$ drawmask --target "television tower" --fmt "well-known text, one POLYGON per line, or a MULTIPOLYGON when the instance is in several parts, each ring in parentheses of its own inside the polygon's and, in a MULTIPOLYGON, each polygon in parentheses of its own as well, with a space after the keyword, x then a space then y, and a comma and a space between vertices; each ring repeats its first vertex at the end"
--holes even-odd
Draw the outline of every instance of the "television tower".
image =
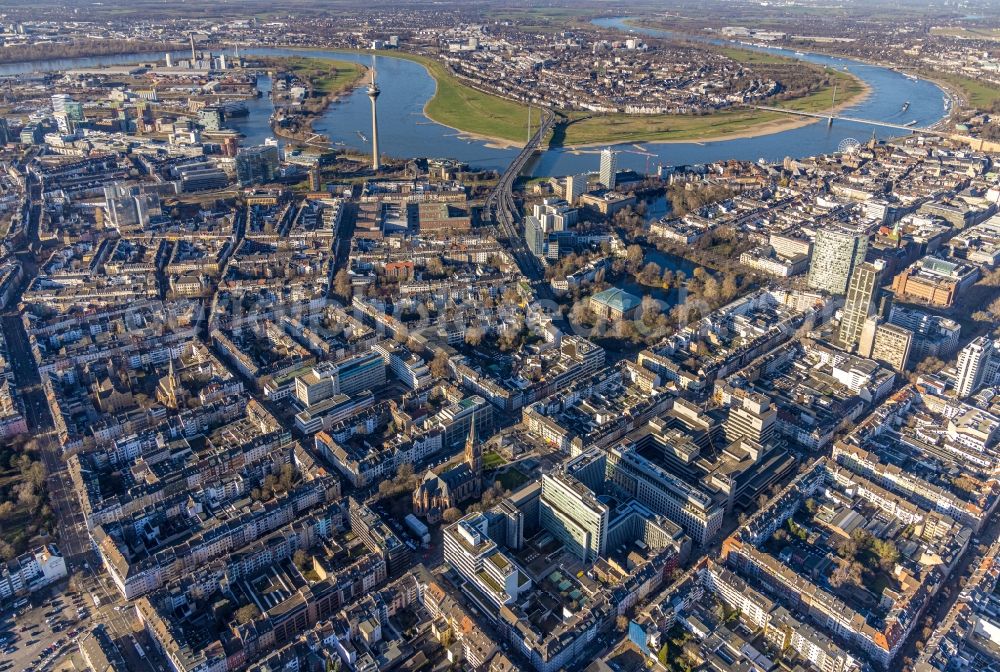
POLYGON ((372 56, 371 81, 367 91, 368 96, 371 100, 372 112, 372 149, 373 153, 372 160, 372 167, 375 172, 380 171, 380 158, 378 142, 377 103, 377 99, 380 94, 380 90, 376 82, 375 58, 372 56))

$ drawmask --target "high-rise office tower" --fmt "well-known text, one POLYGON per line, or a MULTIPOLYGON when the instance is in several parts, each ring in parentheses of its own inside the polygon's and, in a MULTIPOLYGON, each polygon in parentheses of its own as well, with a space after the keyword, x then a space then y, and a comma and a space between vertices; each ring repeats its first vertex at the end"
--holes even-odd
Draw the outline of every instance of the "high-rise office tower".
POLYGON ((189 37, 191 52, 191 68, 195 67, 195 64, 197 59, 196 54, 194 33, 190 33, 189 37))
POLYGON ((51 96, 51 101, 54 114, 67 113, 67 106, 73 99, 67 94, 59 93, 51 96))
POLYGON ((372 167, 374 171, 380 171, 380 158, 378 140, 377 105, 377 99, 380 94, 380 90, 376 82, 376 72, 374 58, 373 56, 371 72, 371 82, 368 88, 367 93, 371 101, 372 113, 372 149, 373 153, 372 162, 372 167))
POLYGON ((902 372, 906 369, 912 347, 914 336, 912 332, 902 327, 889 323, 885 323, 879 318, 873 317, 866 320, 866 325, 873 320, 878 322, 875 329, 874 338, 870 352, 867 356, 871 358, 889 365, 895 370, 902 372))
POLYGON ((983 384, 994 348, 992 341, 987 336, 980 336, 968 344, 959 354, 955 389, 958 397, 963 398, 970 396, 983 384))
POLYGON ((762 445, 767 445, 773 440, 777 423, 777 412, 771 401, 766 395, 754 393, 735 401, 729 410, 728 416, 723 426, 726 441, 731 443, 741 439, 748 439, 762 445))
POLYGON ((471 586, 475 586, 477 594, 493 602, 497 607, 517 602, 521 594, 532 589, 532 582, 518 566, 515 560, 506 555, 490 537, 491 529, 501 532, 484 513, 470 513, 458 521, 445 527, 442 536, 444 561, 471 586))
POLYGON ((588 178, 586 174, 580 174, 578 175, 570 175, 565 178, 565 199, 571 206, 575 205, 578 198, 586 191, 588 184, 588 178))
POLYGON ((868 242, 868 233, 838 229, 821 229, 817 233, 813 247, 808 276, 809 287, 826 291, 832 294, 845 295, 854 268, 864 260, 868 242))
POLYGON ((171 55, 168 51, 165 55, 165 64, 167 68, 172 68, 173 66, 172 57, 171 55))
POLYGON ((601 151, 599 179, 602 185, 608 189, 614 189, 616 185, 617 163, 617 152, 609 147, 601 151))
POLYGON ((236 157, 236 172, 238 183, 242 186, 271 182, 277 174, 279 163, 279 153, 277 145, 260 145, 262 146, 247 147, 240 150, 236 157))
POLYGON ((838 336, 838 341, 841 347, 850 350, 856 346, 866 319, 875 312, 877 293, 885 264, 881 259, 874 262, 862 262, 856 266, 850 278, 845 305, 842 314, 838 336))
POLYGON ((593 562, 606 553, 607 534, 610 515, 608 506, 597 499, 593 492, 574 477, 563 474, 544 474, 542 478, 542 491, 540 505, 540 522, 543 528, 564 544, 565 548, 585 562, 593 562))
POLYGON ((528 248, 535 256, 541 257, 545 255, 545 233, 541 223, 536 217, 529 215, 525 220, 525 237, 528 248))

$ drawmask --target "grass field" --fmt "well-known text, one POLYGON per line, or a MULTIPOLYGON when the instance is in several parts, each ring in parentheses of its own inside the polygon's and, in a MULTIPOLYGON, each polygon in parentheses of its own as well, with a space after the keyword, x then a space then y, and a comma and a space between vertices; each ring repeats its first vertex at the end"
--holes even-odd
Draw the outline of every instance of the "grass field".
MULTIPOLYGON (((563 132, 557 133, 553 139, 554 144, 568 146, 604 143, 687 141, 721 139, 729 136, 751 132, 755 127, 790 119, 780 113, 742 109, 722 111, 704 115, 662 115, 638 116, 617 114, 591 117, 581 113, 573 113, 563 132)), ((770 103, 774 106, 802 111, 815 112, 829 109, 833 103, 833 86, 828 86, 801 98, 770 103)), ((837 103, 844 103, 866 91, 863 83, 847 73, 832 72, 837 84, 837 103)), ((751 54, 750 58, 781 58, 742 50, 732 50, 742 55, 751 54)))
POLYGON ((354 86, 358 81, 364 71, 363 65, 347 61, 307 57, 289 57, 276 60, 302 80, 310 82, 317 94, 324 95, 336 94, 354 86))
POLYGON ((860 80, 849 74, 842 72, 832 72, 835 78, 837 87, 836 101, 833 100, 833 87, 827 87, 803 97, 785 101, 777 101, 773 105, 779 107, 809 112, 815 112, 828 109, 835 104, 845 103, 865 92, 865 86, 860 80))
POLYGON ((949 36, 967 39, 975 39, 996 40, 1000 41, 1000 29, 988 28, 954 27, 933 27, 930 31, 931 34, 949 36))
POLYGON ((719 47, 718 52, 738 62, 749 65, 758 64, 778 64, 796 62, 797 61, 766 52, 747 49, 743 49, 736 47, 719 47))
POLYGON ((934 71, 923 73, 929 78, 938 80, 959 90, 965 97, 967 106, 983 109, 989 109, 995 104, 1000 102, 1000 87, 989 83, 958 75, 934 71))
POLYGON ((582 10, 574 8, 552 7, 500 7, 488 10, 489 18, 494 21, 508 21, 525 31, 546 33, 566 30, 568 26, 572 26, 576 22, 586 23, 585 14, 582 10))
POLYGON ((554 146, 565 145, 571 146, 588 144, 663 141, 680 141, 722 137, 748 131, 751 127, 781 119, 782 115, 775 113, 744 111, 724 111, 702 116, 668 115, 633 116, 619 114, 585 118, 579 116, 566 126, 564 135, 554 138, 554 146))
POLYGON ((525 484, 531 479, 528 476, 518 469, 511 467, 498 474, 495 480, 500 483, 505 490, 513 491, 525 484))
POLYGON ((483 454, 483 468, 486 470, 493 470, 507 463, 506 461, 502 456, 495 452, 490 451, 483 454))
MULTIPOLYGON (((522 104, 473 89, 459 80, 447 70, 445 66, 429 57, 401 52, 384 52, 388 56, 399 57, 417 62, 424 66, 436 81, 436 92, 426 106, 426 114, 435 121, 464 132, 523 144, 527 134, 528 107, 522 104)), ((537 111, 534 118, 537 124, 537 111)))

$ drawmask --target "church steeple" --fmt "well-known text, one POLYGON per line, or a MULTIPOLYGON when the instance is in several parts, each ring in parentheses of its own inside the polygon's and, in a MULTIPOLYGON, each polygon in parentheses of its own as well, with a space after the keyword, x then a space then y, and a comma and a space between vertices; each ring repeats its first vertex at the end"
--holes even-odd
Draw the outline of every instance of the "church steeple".
POLYGON ((476 474, 477 478, 481 477, 482 469, 482 453, 481 446, 476 433, 476 415, 474 411, 470 426, 470 430, 465 447, 465 461, 469 466, 472 471, 476 474))
POLYGON ((173 357, 171 355, 168 365, 168 373, 164 380, 161 380, 160 384, 162 393, 162 403, 168 407, 177 410, 179 406, 177 393, 180 386, 180 379, 175 370, 173 357))

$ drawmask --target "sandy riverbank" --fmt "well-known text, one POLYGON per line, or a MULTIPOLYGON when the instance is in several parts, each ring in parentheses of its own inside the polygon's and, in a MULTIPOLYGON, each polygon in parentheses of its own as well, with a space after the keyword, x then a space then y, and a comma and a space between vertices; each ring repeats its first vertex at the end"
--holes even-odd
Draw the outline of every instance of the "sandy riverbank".
MULTIPOLYGON (((505 149, 521 149, 523 145, 508 140, 503 138, 498 138, 466 131, 444 123, 434 118, 428 111, 428 107, 433 99, 433 95, 424 105, 422 111, 425 117, 437 124, 453 130, 457 138, 471 142, 476 141, 484 143, 487 148, 504 150, 505 149)), ((437 79, 431 74, 432 79, 435 81, 435 87, 437 87, 437 79)))

